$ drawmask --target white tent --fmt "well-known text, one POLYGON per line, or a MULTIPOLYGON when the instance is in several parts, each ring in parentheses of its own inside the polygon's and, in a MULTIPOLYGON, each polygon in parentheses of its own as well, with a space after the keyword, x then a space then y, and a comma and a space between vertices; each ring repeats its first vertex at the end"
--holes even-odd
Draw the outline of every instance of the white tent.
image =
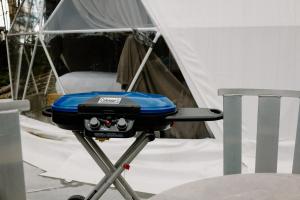
MULTIPOLYGON (((300 71, 300 2, 296 0, 188 0, 184 1, 178 0, 142 0, 157 27, 166 40, 177 61, 191 91, 199 106, 223 108, 221 98, 217 96, 217 89, 226 87, 237 88, 255 88, 300 90, 300 81, 299 77, 300 71)), ((289 116, 296 115, 299 102, 287 99, 282 107, 281 114, 283 122, 280 126, 280 139, 289 139, 295 137, 296 127, 296 121, 291 121, 289 116)), ((255 138, 257 104, 254 99, 248 101, 243 119, 244 134, 251 139, 255 138)), ((220 132, 217 127, 213 126, 217 138, 221 138, 220 132)))
MULTIPOLYGON (((174 56, 197 103, 201 107, 211 107, 222 108, 221 97, 217 97, 217 89, 223 87, 232 87, 282 89, 300 89, 299 79, 300 37, 299 31, 300 17, 300 3, 296 0, 210 0, 188 0, 183 3, 181 0, 143 0, 145 8, 139 0, 62 0, 44 25, 45 19, 42 12, 39 18, 34 18, 36 26, 23 25, 23 27, 16 26, 19 18, 15 19, 8 36, 36 34, 44 49, 55 76, 60 84, 59 79, 45 43, 45 38, 54 34, 107 32, 130 31, 136 29, 143 31, 157 31, 153 43, 162 34, 174 56)), ((298 106, 298 102, 287 99, 282 107, 281 118, 285 119, 280 125, 280 139, 291 139, 295 136, 296 122, 290 121, 289 116, 297 113, 294 108, 298 106)), ((255 119, 257 102, 250 100, 246 106, 246 113, 243 120, 244 134, 251 139, 255 138, 255 119)), ((36 11, 43 10, 43 0, 26 0, 23 4, 34 2, 30 16, 38 16, 36 11)), ((221 131, 221 124, 211 123, 211 127, 217 138, 222 138, 221 131)), ((131 85, 135 83, 152 49, 151 46, 131 85)), ((22 61, 22 55, 18 62, 17 81, 21 71, 19 66, 22 61)), ((35 50, 33 49, 29 72, 33 64, 35 50)), ((25 89, 30 76, 28 72, 25 89)))
MULTIPOLYGON (((147 13, 139 0, 90 0, 86 1, 80 0, 62 0, 39 32, 39 37, 50 63, 55 76, 59 80, 55 68, 47 51, 44 39, 53 34, 82 33, 132 31, 136 29, 143 31, 153 31, 158 30, 154 43, 161 34, 167 42, 174 56, 197 103, 201 107, 213 107, 222 108, 221 98, 217 96, 217 89, 223 87, 265 88, 272 89, 300 89, 298 75, 300 70, 299 65, 300 46, 299 41, 300 6, 297 0, 257 0, 253 1, 239 0, 214 0, 210 1, 204 0, 189 0, 184 3, 179 0, 143 0, 147 13)), ((294 137, 296 121, 289 121, 288 116, 296 114, 295 108, 298 102, 288 102, 283 106, 281 117, 285 119, 281 125, 281 138, 289 139, 294 137)), ((246 106, 246 113, 244 117, 244 133, 251 139, 255 138, 255 128, 256 102, 250 100, 246 106)), ((221 124, 210 123, 216 137, 221 139, 221 124)), ((143 62, 131 86, 134 84, 145 63, 143 62)), ((144 60, 146 61, 153 48, 150 48, 144 60)))

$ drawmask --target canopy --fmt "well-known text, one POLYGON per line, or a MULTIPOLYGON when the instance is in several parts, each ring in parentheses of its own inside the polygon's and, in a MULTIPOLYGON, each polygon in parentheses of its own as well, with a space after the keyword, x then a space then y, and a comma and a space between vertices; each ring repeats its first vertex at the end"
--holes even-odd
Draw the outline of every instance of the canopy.
MULTIPOLYGON (((222 108, 222 98, 217 96, 217 88, 255 88, 300 90, 299 68, 300 58, 300 2, 296 0, 188 0, 184 1, 180 0, 142 0, 158 29, 166 40, 180 67, 192 93, 199 106, 222 108)), ((283 122, 280 126, 280 139, 287 139, 295 136, 296 128, 296 121, 290 121, 290 115, 297 115, 299 101, 284 100, 281 112, 283 122)), ((256 138, 256 124, 257 103, 254 98, 246 102, 245 113, 243 120, 244 135, 251 138, 256 138)), ((211 124, 217 138, 222 138, 219 125, 211 124)))
POLYGON ((62 0, 54 12, 49 19, 44 28, 45 31, 65 31, 84 30, 84 31, 93 29, 108 29, 131 28, 141 28, 154 27, 140 0, 70 0, 62 0))

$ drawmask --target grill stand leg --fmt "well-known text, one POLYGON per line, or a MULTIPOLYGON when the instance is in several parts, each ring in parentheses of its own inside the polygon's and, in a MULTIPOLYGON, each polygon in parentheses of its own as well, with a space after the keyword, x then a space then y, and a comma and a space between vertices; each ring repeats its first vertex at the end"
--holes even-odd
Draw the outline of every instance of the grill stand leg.
MULTIPOLYGON (((110 169, 110 173, 112 173, 117 169, 115 168, 119 167, 121 162, 124 162, 124 155, 132 154, 131 153, 133 149, 134 148, 129 148, 123 155, 119 160, 119 163, 117 163, 114 165, 99 147, 96 143, 92 138, 86 138, 86 139, 91 146, 98 155, 98 156, 102 158, 104 163, 108 165, 106 166, 110 169)), ((134 200, 138 200, 140 199, 138 196, 131 187, 125 180, 122 176, 118 176, 117 181, 121 181, 120 182, 126 191, 130 194, 132 199, 134 200)), ((132 147, 131 145, 130 147, 132 147)))
POLYGON ((130 163, 146 145, 147 143, 151 141, 155 138, 152 133, 146 134, 145 133, 141 134, 114 165, 112 163, 96 143, 92 138, 84 137, 82 133, 78 132, 73 132, 79 141, 84 147, 104 172, 106 176, 99 182, 85 200, 98 200, 110 186, 112 184, 114 184, 119 192, 121 193, 126 200, 139 200, 139 198, 123 177, 120 175, 123 171, 123 163, 130 163))

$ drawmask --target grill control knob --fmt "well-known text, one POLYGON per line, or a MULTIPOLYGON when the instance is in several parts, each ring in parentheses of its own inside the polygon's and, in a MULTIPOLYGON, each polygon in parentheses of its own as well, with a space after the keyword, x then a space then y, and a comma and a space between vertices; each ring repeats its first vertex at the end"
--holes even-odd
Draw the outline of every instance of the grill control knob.
POLYGON ((100 127, 100 123, 98 119, 95 117, 94 117, 90 119, 89 124, 91 129, 98 129, 100 127))
POLYGON ((127 123, 125 119, 124 118, 120 118, 117 123, 117 128, 122 131, 125 130, 126 130, 127 127, 127 123))

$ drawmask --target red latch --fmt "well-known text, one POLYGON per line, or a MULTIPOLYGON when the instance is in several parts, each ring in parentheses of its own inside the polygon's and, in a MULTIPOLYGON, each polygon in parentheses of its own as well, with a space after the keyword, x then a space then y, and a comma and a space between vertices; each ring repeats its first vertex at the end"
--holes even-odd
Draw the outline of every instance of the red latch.
POLYGON ((109 128, 112 124, 112 122, 108 120, 105 120, 104 122, 105 126, 109 128))
POLYGON ((130 169, 130 165, 127 163, 125 163, 124 162, 123 167, 125 170, 129 170, 130 169))

